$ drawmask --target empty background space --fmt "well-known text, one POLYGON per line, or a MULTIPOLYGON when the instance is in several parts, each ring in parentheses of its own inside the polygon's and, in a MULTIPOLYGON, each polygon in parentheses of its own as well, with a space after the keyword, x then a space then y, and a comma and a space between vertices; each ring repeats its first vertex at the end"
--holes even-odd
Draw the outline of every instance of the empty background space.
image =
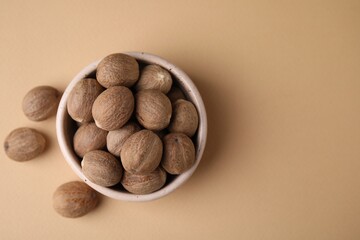
POLYGON ((2 142, 11 130, 24 126, 36 128, 45 134, 50 143, 46 152, 32 161, 20 163, 11 160, 0 149, 0 239, 243 239, 354 240, 360 238, 360 65, 360 2, 356 0, 340 1, 279 1, 251 0, 203 1, 82 1, 0 0, 0 138, 2 142), (187 72, 199 89, 207 108, 209 125, 207 148, 198 169, 189 181, 173 193, 159 200, 143 203, 121 202, 104 197, 96 210, 81 218, 75 219, 62 218, 53 211, 51 198, 56 187, 65 182, 78 179, 64 160, 57 143, 55 129, 55 116, 43 122, 30 122, 21 111, 22 97, 32 88, 39 85, 51 85, 63 91, 71 80, 84 66, 111 53, 126 51, 141 51, 156 54, 169 60, 187 72))

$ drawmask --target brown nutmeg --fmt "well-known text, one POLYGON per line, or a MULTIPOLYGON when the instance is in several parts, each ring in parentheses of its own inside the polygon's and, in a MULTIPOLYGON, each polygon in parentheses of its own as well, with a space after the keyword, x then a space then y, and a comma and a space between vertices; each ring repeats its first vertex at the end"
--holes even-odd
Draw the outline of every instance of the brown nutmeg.
POLYGON ((25 128, 19 128, 12 131, 6 138, 4 144, 4 149, 7 156, 13 160, 21 162, 33 159, 42 153, 45 149, 46 145, 46 141, 42 134, 34 129, 30 128, 23 127, 25 128))
POLYGON ((46 119, 55 113, 60 100, 61 95, 59 91, 53 87, 47 86, 40 86, 34 88, 27 93, 24 98, 22 104, 22 109, 24 113, 30 120, 35 121, 41 121, 46 119))
POLYGON ((136 174, 144 174, 149 173, 156 169, 160 163, 163 150, 163 146, 161 141, 159 137, 151 131, 147 130, 142 130, 130 136, 125 142, 123 146, 120 154, 122 163, 125 170, 131 173, 136 174))
POLYGON ((195 133, 198 127, 198 124, 199 120, 197 111, 194 105, 189 101, 181 99, 178 99, 173 105, 173 111, 171 120, 170 124, 168 128, 171 132, 176 132, 183 133, 190 137, 192 137, 195 133))
POLYGON ((136 85, 136 90, 139 91, 139 90, 152 89, 158 90, 164 93, 164 94, 168 93, 172 85, 172 79, 170 74, 168 71, 157 65, 148 65, 144 67, 144 68, 141 72, 141 74, 139 79, 136 85))
POLYGON ((142 90, 137 93, 135 97, 136 97, 136 117, 139 123, 147 129, 152 130, 158 131, 166 128, 169 124, 171 116, 172 108, 171 103, 167 96, 158 90, 142 90))
POLYGON ((170 100, 172 104, 173 103, 177 100, 180 99, 186 99, 186 98, 182 90, 178 87, 173 85, 169 92, 168 91, 167 95, 170 100))
POLYGON ((70 116, 76 121, 81 123, 85 122, 89 122, 93 120, 92 113, 92 106, 95 100, 98 96, 104 89, 95 79, 87 78, 79 81, 72 90, 68 96, 67 105, 67 109, 70 116))
POLYGON ((94 119, 97 126, 105 130, 109 131, 118 129, 122 127, 130 118, 133 112, 134 108, 134 98, 132 93, 127 87, 119 86, 109 88, 100 94, 96 99, 93 105, 92 110, 92 114, 94 119))
POLYGON ((99 197, 95 190, 94 190, 84 183, 79 181, 74 181, 63 184, 57 188, 53 195, 53 207, 57 213, 64 217, 73 218, 81 217, 89 212, 94 209, 97 205, 99 201, 99 197))
POLYGON ((75 133, 73 140, 74 149, 77 155, 81 157, 83 157, 86 153, 91 151, 94 150, 98 150, 103 149, 106 145, 106 137, 108 132, 102 129, 98 128, 95 124, 96 123, 83 123, 78 129, 75 133))
POLYGON ((107 135, 106 144, 107 142, 107 148, 110 153, 111 153, 115 156, 119 157, 122 147, 125 142, 130 136, 136 132, 140 131, 140 126, 134 122, 129 122, 126 124, 121 128, 117 130, 110 131, 107 135))
POLYGON ((106 88, 114 86, 123 86, 130 87, 135 84, 138 79, 139 75, 139 66, 135 58, 125 54, 120 53, 116 53, 110 55, 106 57, 98 64, 97 68, 96 77, 100 84, 106 88))
POLYGON ((165 183, 166 181, 166 172, 160 167, 159 167, 150 173, 141 175, 133 174, 130 173, 125 171, 121 183, 125 189, 132 193, 137 194, 148 194, 160 189, 165 183))
POLYGON ((163 138, 164 148, 164 152, 163 157, 161 163, 162 167, 170 174, 180 174, 191 168, 191 167, 195 162, 195 149, 194 145, 192 141, 189 137, 184 134, 180 133, 170 133, 163 138))
POLYGON ((122 177, 123 171, 120 161, 116 159, 113 155, 105 151, 97 150, 93 150, 95 151, 88 152, 84 157, 81 163, 82 169, 85 176, 92 182, 101 186, 107 187, 115 185, 120 182, 122 177))

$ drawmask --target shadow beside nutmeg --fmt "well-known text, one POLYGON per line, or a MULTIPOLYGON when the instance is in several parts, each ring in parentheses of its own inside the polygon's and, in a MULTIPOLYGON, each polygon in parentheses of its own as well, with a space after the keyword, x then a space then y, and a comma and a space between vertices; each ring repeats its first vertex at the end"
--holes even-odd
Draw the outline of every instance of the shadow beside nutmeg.
POLYGON ((208 128, 207 141, 204 154, 198 167, 194 174, 194 178, 198 176, 204 177, 208 171, 212 169, 217 161, 222 161, 221 154, 229 143, 229 135, 236 133, 232 133, 232 115, 231 108, 235 111, 240 111, 240 106, 230 106, 235 103, 229 102, 229 98, 225 95, 230 93, 223 89, 221 89, 221 81, 208 81, 206 76, 203 77, 194 73, 189 73, 190 77, 198 88, 204 102, 207 114, 208 128))

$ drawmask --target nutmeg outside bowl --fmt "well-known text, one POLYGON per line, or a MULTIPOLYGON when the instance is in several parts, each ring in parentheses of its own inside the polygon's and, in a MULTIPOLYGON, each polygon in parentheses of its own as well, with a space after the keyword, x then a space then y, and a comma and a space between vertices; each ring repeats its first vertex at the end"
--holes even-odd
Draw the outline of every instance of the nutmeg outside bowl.
POLYGON ((199 116, 199 125, 198 130, 193 139, 196 151, 196 159, 195 163, 190 169, 183 173, 170 179, 162 188, 152 193, 143 195, 138 195, 130 193, 120 187, 104 187, 93 183, 85 177, 82 171, 80 162, 81 160, 75 153, 72 145, 73 137, 75 130, 75 123, 68 114, 66 105, 69 94, 77 83, 82 79, 88 77, 95 76, 97 66, 100 60, 94 62, 82 69, 73 79, 67 87, 62 97, 58 108, 56 120, 56 130, 58 141, 61 151, 67 162, 75 173, 92 188, 104 195, 115 199, 127 201, 147 201, 154 200, 167 195, 179 187, 190 178, 198 166, 202 157, 206 143, 207 133, 207 116, 202 98, 196 87, 188 75, 175 65, 160 57, 151 54, 140 52, 127 52, 127 54, 135 58, 138 62, 148 64, 156 64, 166 69, 172 74, 174 82, 181 88, 188 99, 196 106, 199 116))

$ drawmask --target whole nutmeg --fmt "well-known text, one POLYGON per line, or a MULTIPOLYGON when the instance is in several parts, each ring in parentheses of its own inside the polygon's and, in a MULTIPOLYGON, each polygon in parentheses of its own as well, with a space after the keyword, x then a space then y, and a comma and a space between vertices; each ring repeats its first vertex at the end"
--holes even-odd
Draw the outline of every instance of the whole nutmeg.
POLYGON ((92 106, 95 100, 98 96, 104 89, 97 81, 96 79, 87 78, 79 81, 72 90, 68 96, 67 104, 67 108, 68 112, 72 119, 76 121, 81 123, 85 122, 89 122, 93 120, 92 113, 92 106))
POLYGON ((24 113, 30 120, 35 121, 41 121, 46 119, 56 112, 57 107, 59 103, 61 95, 58 90, 52 87, 48 86, 40 86, 34 88, 27 93, 24 98, 22 104, 22 108, 24 113))
POLYGON ((138 79, 139 75, 139 66, 137 61, 132 57, 128 55, 120 53, 116 53, 110 55, 106 57, 98 64, 96 73, 96 77, 100 84, 105 87, 108 88, 112 86, 123 86, 130 87, 135 84, 138 79))
POLYGON ((36 157, 44 151, 46 146, 46 141, 43 135, 34 129, 25 127, 23 128, 19 128, 12 131, 6 138, 4 144, 4 150, 8 157, 16 161, 22 162, 25 161, 30 160, 36 157))
POLYGON ((127 87, 120 86, 110 87, 99 95, 94 102, 92 109, 92 114, 94 119, 97 126, 105 130, 109 131, 118 129, 122 127, 130 118, 133 112, 134 108, 134 98, 132 93, 127 87))
POLYGON ((168 97, 173 104, 176 100, 181 99, 186 99, 186 98, 182 90, 178 87, 173 85, 169 92, 167 94, 168 97))
POLYGON ((84 157, 81 163, 82 169, 85 176, 92 182, 101 186, 107 187, 115 185, 120 182, 122 177, 123 171, 120 161, 116 159, 113 155, 105 151, 97 150, 93 150, 95 151, 88 152, 84 157))
POLYGON ((108 132, 102 129, 98 128, 95 124, 96 123, 84 123, 79 127, 75 133, 73 140, 73 144, 74 148, 75 151, 78 156, 83 157, 86 153, 91 151, 94 150, 98 150, 103 149, 106 145, 106 137, 108 133, 108 132))
POLYGON ((170 124, 168 128, 171 132, 178 132, 186 134, 187 136, 192 137, 195 133, 198 127, 199 119, 197 111, 194 105, 189 101, 181 99, 178 99, 173 105, 173 111, 171 120, 170 124))
POLYGON ((135 95, 136 101, 136 105, 135 109, 136 113, 136 117, 139 123, 144 127, 148 129, 157 131, 161 130, 165 128, 169 125, 171 116, 172 108, 171 103, 167 96, 158 90, 141 90, 135 95))
POLYGON ((151 89, 159 90, 165 94, 168 93, 172 85, 172 79, 170 74, 168 71, 157 65, 148 65, 144 67, 144 68, 141 72, 140 78, 139 79, 136 85, 136 90, 140 90, 151 89))
POLYGON ((136 174, 132 174, 128 172, 125 171, 121 183, 126 190, 132 193, 137 194, 148 194, 153 192, 159 189, 165 184, 166 180, 166 172, 160 167, 159 167, 150 173, 141 175, 136 174))
POLYGON ((125 142, 130 136, 136 132, 140 131, 140 129, 139 125, 134 122, 129 122, 126 124, 121 128, 117 130, 109 131, 107 135, 106 144, 107 142, 107 148, 109 152, 118 157, 120 156, 120 154, 122 147, 125 142))
POLYGON ((74 181, 63 184, 57 188, 53 195, 53 207, 57 213, 64 217, 73 218, 81 217, 89 212, 94 209, 97 205, 99 201, 98 195, 95 190, 94 190, 84 183, 79 181, 74 181))
POLYGON ((184 134, 180 133, 170 133, 163 138, 164 148, 164 152, 163 157, 161 163, 162 167, 170 174, 180 174, 191 168, 195 161, 195 149, 194 145, 192 141, 189 137, 184 134))
POLYGON ((125 142, 123 146, 120 154, 122 163, 125 170, 131 173, 136 174, 144 174, 149 173, 156 169, 161 161, 161 157, 163 152, 163 146, 161 141, 159 137, 151 131, 147 130, 142 130, 130 136, 125 142))

